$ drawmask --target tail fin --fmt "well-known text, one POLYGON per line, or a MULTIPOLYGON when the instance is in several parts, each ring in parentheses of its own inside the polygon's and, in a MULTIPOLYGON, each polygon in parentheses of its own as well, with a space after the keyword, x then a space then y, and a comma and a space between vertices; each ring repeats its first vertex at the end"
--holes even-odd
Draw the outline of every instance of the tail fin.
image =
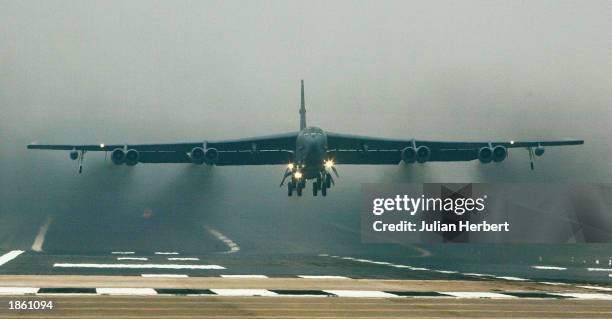
POLYGON ((300 130, 302 130, 306 128, 306 111, 305 106, 304 87, 304 80, 301 80, 301 105, 299 113, 300 113, 300 130))

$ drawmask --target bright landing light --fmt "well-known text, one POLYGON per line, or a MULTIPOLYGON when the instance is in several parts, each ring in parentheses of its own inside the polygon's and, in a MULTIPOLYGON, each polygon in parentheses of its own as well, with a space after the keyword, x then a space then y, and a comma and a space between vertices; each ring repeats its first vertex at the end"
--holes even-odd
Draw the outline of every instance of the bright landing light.
POLYGON ((329 168, 328 169, 333 167, 334 165, 334 164, 333 160, 328 160, 324 162, 324 164, 325 168, 329 168))
POLYGON ((301 179, 302 177, 302 173, 298 171, 294 173, 294 177, 297 179, 301 179))
POLYGON ((289 163, 288 165, 288 169, 291 170, 295 169, 294 168, 294 164, 293 163, 289 163))

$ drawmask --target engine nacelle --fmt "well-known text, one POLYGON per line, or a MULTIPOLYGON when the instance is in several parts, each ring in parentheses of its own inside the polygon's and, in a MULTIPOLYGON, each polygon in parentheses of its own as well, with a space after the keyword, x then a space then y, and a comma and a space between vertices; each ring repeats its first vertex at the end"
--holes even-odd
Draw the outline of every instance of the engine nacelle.
POLYGON ((200 147, 195 147, 191 150, 190 157, 191 159, 193 164, 202 165, 205 161, 205 159, 206 153, 204 149, 200 147))
POLYGON ((125 161, 126 165, 131 166, 138 164, 139 160, 139 152, 133 149, 129 149, 125 155, 125 161))
POLYGON ((425 146, 418 146, 416 150, 416 158, 417 162, 421 163, 425 163, 426 162, 430 159, 431 155, 431 151, 429 147, 425 146))
POLYGON ((507 157, 508 151, 507 153, 507 148, 501 145, 500 145, 493 147, 493 161, 496 162, 500 162, 506 159, 507 157))
POLYGON ((535 148, 534 152, 536 156, 541 156, 543 155, 545 151, 544 147, 540 146, 539 146, 535 148))
POLYGON ((125 163, 126 155, 126 154, 123 149, 121 149, 117 148, 111 152, 111 161, 116 165, 120 165, 125 163))
POLYGON ((207 148, 205 152, 205 159, 206 163, 210 165, 215 164, 218 160, 219 153, 217 149, 213 148, 207 148))
POLYGON ((479 149, 478 154, 478 159, 479 159, 481 163, 490 163, 493 159, 493 149, 487 146, 488 147, 483 147, 479 149))
POLYGON ((77 160, 79 156, 78 151, 74 150, 69 153, 69 156, 72 161, 73 160, 77 160))
POLYGON ((407 147, 402 150, 401 155, 402 160, 406 163, 413 163, 416 161, 417 157, 417 151, 412 147, 407 147))

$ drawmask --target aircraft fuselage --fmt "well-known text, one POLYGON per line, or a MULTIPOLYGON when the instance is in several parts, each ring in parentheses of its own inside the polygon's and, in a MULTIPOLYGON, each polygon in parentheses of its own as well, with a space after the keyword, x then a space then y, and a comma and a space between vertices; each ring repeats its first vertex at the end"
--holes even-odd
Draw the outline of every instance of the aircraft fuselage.
POLYGON ((296 142, 295 161, 296 168, 302 173, 302 178, 309 179, 313 179, 319 177, 324 168, 324 163, 327 158, 327 137, 325 133, 322 129, 315 127, 308 127, 299 132, 296 142))

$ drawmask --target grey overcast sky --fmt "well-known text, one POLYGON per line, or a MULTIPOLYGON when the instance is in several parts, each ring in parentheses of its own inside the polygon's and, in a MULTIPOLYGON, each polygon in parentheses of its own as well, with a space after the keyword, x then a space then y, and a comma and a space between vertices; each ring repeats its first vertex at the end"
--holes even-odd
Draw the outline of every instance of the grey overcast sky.
MULTIPOLYGON (((84 176, 77 176, 75 163, 68 160, 68 154, 25 151, 25 145, 32 141, 51 143, 100 143, 193 141, 252 136, 298 130, 299 79, 305 79, 308 123, 332 131, 389 137, 455 140, 481 140, 573 137, 586 139, 585 146, 548 150, 533 173, 528 170, 526 151, 516 149, 505 163, 483 167, 477 163, 429 164, 418 167, 342 167, 338 191, 348 198, 358 196, 360 182, 405 180, 447 182, 494 181, 610 181, 612 121, 612 1, 6 1, 0 1, 0 144, 1 200, 6 211, 42 209, 54 200, 112 198, 117 184, 142 201, 202 172, 182 166, 111 167, 101 154, 87 154, 84 176)), ((214 193, 229 200, 239 184, 247 185, 264 198, 286 201, 285 191, 277 189, 283 167, 213 168, 203 184, 223 186, 206 189, 196 182, 192 191, 214 193)))

